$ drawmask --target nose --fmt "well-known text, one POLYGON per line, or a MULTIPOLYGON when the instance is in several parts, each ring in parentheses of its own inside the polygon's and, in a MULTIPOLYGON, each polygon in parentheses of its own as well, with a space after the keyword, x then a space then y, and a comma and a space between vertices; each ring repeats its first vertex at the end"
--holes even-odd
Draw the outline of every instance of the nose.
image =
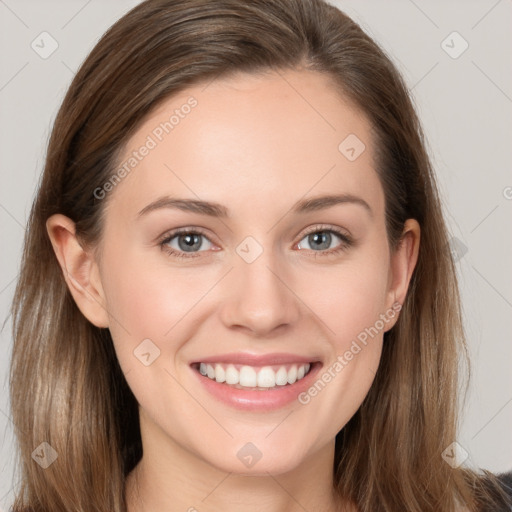
POLYGON ((293 286, 289 272, 285 271, 284 264, 278 264, 271 254, 271 250, 266 250, 253 263, 248 263, 242 259, 235 261, 235 267, 231 272, 225 284, 226 288, 225 298, 220 310, 221 320, 227 328, 244 330, 255 336, 267 336, 276 330, 296 323, 300 315, 300 301, 293 291, 293 286))

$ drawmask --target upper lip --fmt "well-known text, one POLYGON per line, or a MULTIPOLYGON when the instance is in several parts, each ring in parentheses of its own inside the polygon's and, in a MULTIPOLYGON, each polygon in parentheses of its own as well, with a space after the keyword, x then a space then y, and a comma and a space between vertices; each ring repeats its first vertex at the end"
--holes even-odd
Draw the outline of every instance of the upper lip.
POLYGON ((219 355, 194 360, 191 364, 204 363, 222 363, 227 364, 231 363, 236 364, 252 366, 262 366, 269 365, 310 363, 320 361, 320 357, 310 356, 304 356, 288 353, 255 354, 238 352, 238 353, 219 354, 219 355))

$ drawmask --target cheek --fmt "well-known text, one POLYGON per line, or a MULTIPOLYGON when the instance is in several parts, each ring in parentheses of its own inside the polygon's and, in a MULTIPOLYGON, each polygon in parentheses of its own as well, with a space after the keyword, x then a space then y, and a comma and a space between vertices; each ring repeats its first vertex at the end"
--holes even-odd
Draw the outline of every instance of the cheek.
POLYGON ((383 246, 379 249, 359 253, 358 257, 338 267, 315 272, 315 292, 308 303, 316 315, 323 321, 329 333, 330 349, 330 356, 313 385, 299 397, 299 401, 306 409, 310 418, 315 418, 315 422, 329 426, 323 434, 334 436, 349 420, 361 405, 371 386, 378 368, 382 350, 383 334, 389 326, 394 314, 386 309, 386 299, 388 290, 389 260, 386 256, 387 248, 383 246))
MULTIPOLYGON (((103 265, 106 270, 102 279, 108 311, 111 319, 110 328, 117 354, 123 369, 133 366, 134 352, 141 343, 149 339, 159 349, 166 360, 166 365, 182 343, 178 334, 185 326, 189 326, 192 313, 202 297, 217 279, 215 270, 180 269, 167 264, 165 256, 149 261, 145 255, 137 252, 123 251, 122 258, 114 248, 110 253, 105 253, 103 265)), ((164 358, 159 358, 158 365, 162 364, 164 358)))
POLYGON ((340 350, 361 332, 375 324, 381 314, 385 312, 388 289, 389 261, 386 250, 376 250, 361 253, 357 256, 337 266, 312 269, 306 272, 301 280, 301 291, 298 295, 309 298, 305 301, 320 319, 325 323, 337 346, 340 350))

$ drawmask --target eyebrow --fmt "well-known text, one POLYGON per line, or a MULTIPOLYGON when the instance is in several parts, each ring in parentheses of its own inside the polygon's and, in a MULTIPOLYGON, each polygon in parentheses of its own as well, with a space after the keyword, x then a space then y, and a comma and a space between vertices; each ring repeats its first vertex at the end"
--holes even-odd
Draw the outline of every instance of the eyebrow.
MULTIPOLYGON (((144 207, 137 215, 140 217, 156 210, 165 209, 177 209, 209 216, 221 218, 229 218, 229 210, 224 206, 218 203, 192 199, 183 199, 166 196, 158 199, 144 207)), ((366 201, 359 197, 349 194, 342 194, 340 195, 324 195, 300 200, 291 208, 291 212, 297 214, 302 214, 329 208, 339 204, 353 204, 361 206, 372 216, 373 214, 372 209, 366 201)))

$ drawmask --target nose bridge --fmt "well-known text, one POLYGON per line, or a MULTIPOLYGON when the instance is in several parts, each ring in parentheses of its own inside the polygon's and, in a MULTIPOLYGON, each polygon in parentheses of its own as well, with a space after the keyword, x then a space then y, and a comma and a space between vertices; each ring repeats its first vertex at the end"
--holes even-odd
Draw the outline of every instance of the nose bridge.
POLYGON ((237 246, 234 258, 234 268, 230 275, 229 289, 222 310, 222 320, 228 326, 242 326, 261 335, 267 333, 284 324, 290 324, 296 321, 299 313, 297 301, 294 295, 286 285, 286 277, 285 266, 280 263, 278 256, 270 246, 264 246, 252 237, 247 237, 237 246))

